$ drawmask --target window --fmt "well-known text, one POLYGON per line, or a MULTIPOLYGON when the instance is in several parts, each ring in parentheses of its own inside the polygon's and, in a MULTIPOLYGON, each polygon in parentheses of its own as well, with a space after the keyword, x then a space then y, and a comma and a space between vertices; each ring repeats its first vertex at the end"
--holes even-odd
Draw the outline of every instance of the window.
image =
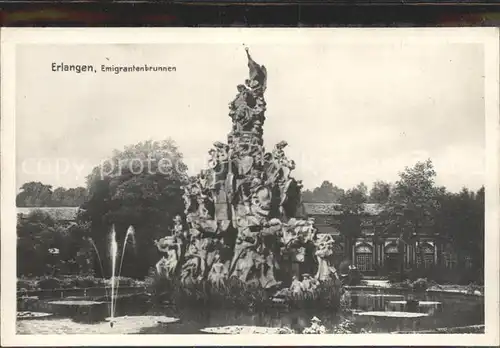
POLYGON ((373 258, 371 254, 357 254, 356 256, 356 260, 357 268, 361 271, 369 271, 373 269, 373 258))
POLYGON ((369 271, 373 270, 373 252, 372 248, 368 245, 364 244, 358 246, 355 250, 356 254, 356 265, 360 271, 369 271))
POLYGON ((396 254, 398 253, 398 249, 397 245, 395 245, 391 244, 386 247, 385 252, 387 254, 396 254))
POLYGON ((384 250, 385 252, 385 266, 389 273, 390 272, 394 272, 398 270, 400 265, 399 255, 398 248, 397 244, 392 242, 386 246, 384 250))
POLYGON ((430 245, 426 243, 421 245, 419 249, 417 249, 417 264, 420 268, 422 265, 421 255, 423 251, 423 255, 424 253, 423 267, 427 268, 431 267, 434 263, 434 248, 430 245))
POLYGON ((370 247, 366 245, 362 245, 356 248, 356 253, 370 253, 371 255, 372 251, 370 247))

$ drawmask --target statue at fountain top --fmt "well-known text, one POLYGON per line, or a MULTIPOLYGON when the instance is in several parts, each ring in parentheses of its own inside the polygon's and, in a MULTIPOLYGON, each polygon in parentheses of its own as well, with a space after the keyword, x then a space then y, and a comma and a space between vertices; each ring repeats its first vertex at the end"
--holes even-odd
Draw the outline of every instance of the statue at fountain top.
POLYGON ((267 82, 267 70, 264 65, 260 65, 255 62, 252 58, 249 52, 249 48, 247 46, 245 49, 247 56, 248 60, 249 74, 249 78, 246 82, 247 86, 251 88, 252 90, 257 91, 261 94, 265 91, 267 82))

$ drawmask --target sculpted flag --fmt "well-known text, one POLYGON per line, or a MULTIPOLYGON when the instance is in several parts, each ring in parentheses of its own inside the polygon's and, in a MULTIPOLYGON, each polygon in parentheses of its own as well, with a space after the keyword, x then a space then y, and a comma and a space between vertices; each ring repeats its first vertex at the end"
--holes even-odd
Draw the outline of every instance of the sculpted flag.
MULTIPOLYGON (((249 53, 249 49, 247 48, 246 47, 247 58, 248 56, 249 78, 250 82, 257 81, 261 87, 262 88, 262 92, 264 92, 266 88, 267 78, 267 71, 264 65, 260 65, 254 61, 251 57, 249 53)), ((259 87, 257 86, 249 86, 252 87, 259 87)))

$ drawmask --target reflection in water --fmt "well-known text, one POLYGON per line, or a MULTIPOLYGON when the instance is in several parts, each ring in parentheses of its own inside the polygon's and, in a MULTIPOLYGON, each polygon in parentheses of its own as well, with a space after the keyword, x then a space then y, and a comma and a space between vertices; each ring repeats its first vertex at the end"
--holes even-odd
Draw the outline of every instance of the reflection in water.
MULTIPOLYGON (((429 295, 423 294, 415 296, 419 300, 443 302, 443 310, 422 318, 384 318, 362 317, 358 315, 334 313, 329 311, 313 310, 293 310, 288 311, 276 309, 255 313, 248 313, 240 311, 223 309, 218 310, 185 309, 177 311, 170 309, 158 309, 165 315, 174 315, 181 318, 181 322, 169 326, 144 329, 143 333, 198 333, 199 329, 206 327, 237 325, 276 327, 287 327, 299 332, 310 325, 312 317, 317 316, 322 320, 322 324, 329 330, 333 330, 337 325, 345 319, 352 320, 358 330, 362 328, 372 332, 413 331, 445 327, 465 326, 484 323, 484 300, 480 298, 445 296, 437 294, 429 295), (165 314, 165 311, 174 311, 171 313, 165 314)), ((387 302, 407 299, 407 295, 396 295, 376 296, 372 293, 352 293, 352 306, 353 310, 370 311, 385 311, 387 302)), ((149 312, 155 311, 150 308, 149 312)))
MULTIPOLYGON (((435 301, 442 302, 442 310, 433 312, 427 317, 415 319, 409 318, 368 317, 351 314, 342 314, 318 309, 298 310, 289 310, 276 308, 258 312, 247 312, 239 310, 225 309, 177 308, 170 306, 153 306, 144 299, 132 298, 122 301, 116 308, 116 316, 158 315, 179 318, 179 322, 142 328, 140 333, 161 334, 201 334, 200 330, 204 328, 234 325, 269 327, 283 327, 290 328, 298 332, 311 325, 311 319, 315 316, 320 318, 328 333, 336 330, 339 324, 344 324, 346 319, 351 321, 354 326, 354 332, 358 332, 362 329, 369 332, 378 333, 400 331, 406 331, 427 330, 435 328, 451 327, 484 324, 484 299, 480 298, 444 295, 440 294, 423 294, 413 296, 420 301, 435 301)), ((353 292, 351 296, 351 306, 354 311, 387 311, 386 304, 391 301, 403 301, 407 299, 409 294, 399 295, 387 295, 365 292, 353 292)))

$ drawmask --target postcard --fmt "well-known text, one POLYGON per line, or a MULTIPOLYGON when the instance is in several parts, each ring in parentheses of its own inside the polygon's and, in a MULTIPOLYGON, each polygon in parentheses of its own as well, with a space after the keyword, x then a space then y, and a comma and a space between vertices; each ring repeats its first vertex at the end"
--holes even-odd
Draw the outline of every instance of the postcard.
POLYGON ((10 28, 1 30, 1 118, 2 344, 14 346, 103 345, 285 345, 412 345, 499 345, 499 121, 499 30, 492 28, 405 29, 298 29, 168 28, 156 29, 10 28))

